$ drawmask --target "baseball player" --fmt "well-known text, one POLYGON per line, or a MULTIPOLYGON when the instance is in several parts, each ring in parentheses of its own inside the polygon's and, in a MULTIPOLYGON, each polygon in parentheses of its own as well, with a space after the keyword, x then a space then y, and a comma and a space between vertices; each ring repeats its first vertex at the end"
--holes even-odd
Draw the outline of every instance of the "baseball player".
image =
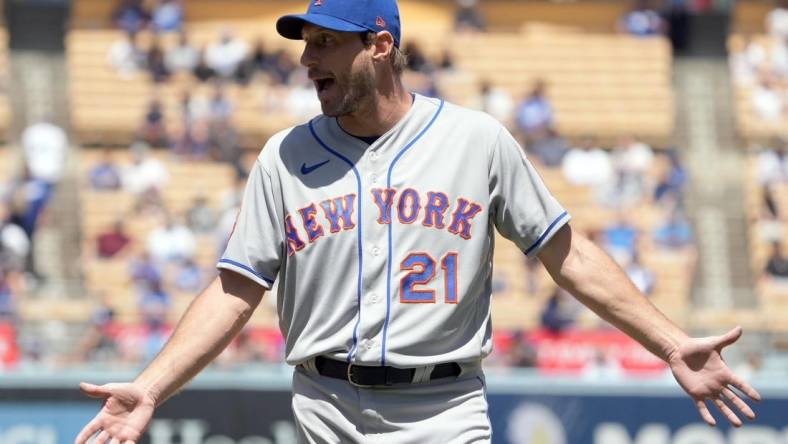
POLYGON ((277 23, 277 31, 286 38, 305 40, 301 60, 314 84, 324 113, 304 124, 279 132, 268 141, 251 171, 237 223, 218 266, 220 275, 189 307, 163 350, 132 383, 97 385, 82 383, 83 392, 104 402, 102 408, 75 439, 80 444, 98 432, 98 442, 131 443, 138 441, 158 405, 164 402, 222 351, 247 321, 265 293, 278 279, 277 306, 287 362, 294 366, 292 406, 300 442, 488 442, 491 438, 481 361, 491 350, 490 300, 494 229, 515 243, 526 255, 538 257, 558 284, 666 362, 707 423, 716 423, 705 403, 710 400, 734 426, 742 424, 733 409, 752 419, 755 415, 740 396, 740 392, 757 401, 759 394, 730 371, 720 356, 721 349, 739 339, 740 327, 718 337, 690 338, 643 297, 608 256, 569 225, 570 216, 552 196, 507 129, 487 115, 406 91, 399 79, 405 62, 400 50, 400 24, 396 0, 312 0, 306 14, 283 16, 277 23))

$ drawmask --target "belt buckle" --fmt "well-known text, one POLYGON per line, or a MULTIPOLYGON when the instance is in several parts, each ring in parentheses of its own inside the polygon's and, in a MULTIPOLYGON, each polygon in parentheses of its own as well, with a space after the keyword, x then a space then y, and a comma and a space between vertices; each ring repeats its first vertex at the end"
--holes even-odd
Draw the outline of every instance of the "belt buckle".
POLYGON ((351 363, 348 363, 347 372, 347 379, 349 383, 353 386, 357 388, 372 388, 375 386, 371 385, 359 384, 353 380, 353 376, 352 369, 355 366, 351 363))

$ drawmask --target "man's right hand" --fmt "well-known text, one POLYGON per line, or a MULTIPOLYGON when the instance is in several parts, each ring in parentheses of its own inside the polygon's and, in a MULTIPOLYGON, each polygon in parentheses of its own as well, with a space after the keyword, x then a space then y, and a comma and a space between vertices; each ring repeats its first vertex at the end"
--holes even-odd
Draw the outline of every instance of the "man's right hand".
POLYGON ((98 413, 81 431, 74 441, 75 444, 85 444, 90 437, 99 432, 95 442, 104 443, 110 440, 114 444, 136 444, 151 420, 156 403, 154 399, 143 389, 132 383, 112 383, 99 386, 82 382, 79 389, 88 396, 103 400, 101 409, 98 413))

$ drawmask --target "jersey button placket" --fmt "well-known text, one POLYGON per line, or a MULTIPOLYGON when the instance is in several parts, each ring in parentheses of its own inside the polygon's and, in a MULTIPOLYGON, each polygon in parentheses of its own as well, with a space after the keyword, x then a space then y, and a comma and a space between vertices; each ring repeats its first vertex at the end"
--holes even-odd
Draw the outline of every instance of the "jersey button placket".
POLYGON ((361 321, 357 332, 359 340, 354 362, 363 365, 380 365, 382 341, 382 330, 383 322, 386 316, 386 272, 388 225, 378 223, 380 213, 378 207, 374 202, 373 189, 385 187, 385 166, 380 152, 370 150, 364 156, 361 166, 362 189, 365 193, 363 217, 364 285, 362 297, 362 312, 361 321))

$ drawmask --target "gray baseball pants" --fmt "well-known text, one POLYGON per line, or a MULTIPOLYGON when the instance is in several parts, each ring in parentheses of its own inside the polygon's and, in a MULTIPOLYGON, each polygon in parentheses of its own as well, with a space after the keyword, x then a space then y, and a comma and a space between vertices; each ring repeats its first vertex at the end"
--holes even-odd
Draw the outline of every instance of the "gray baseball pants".
POLYGON ((421 444, 432 443, 441 444, 490 443, 492 431, 487 412, 485 381, 480 366, 475 365, 470 368, 464 366, 460 377, 440 379, 428 382, 373 389, 356 387, 345 381, 319 375, 312 366, 296 367, 293 376, 293 392, 292 405, 299 443, 417 443, 421 444))

